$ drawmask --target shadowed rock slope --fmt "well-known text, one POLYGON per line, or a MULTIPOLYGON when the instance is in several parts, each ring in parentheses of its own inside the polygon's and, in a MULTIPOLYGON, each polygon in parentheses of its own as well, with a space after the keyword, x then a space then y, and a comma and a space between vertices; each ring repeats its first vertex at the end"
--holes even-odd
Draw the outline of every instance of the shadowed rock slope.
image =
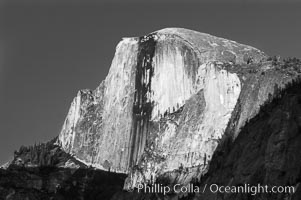
MULTIPOLYGON (((270 101, 263 105, 258 114, 246 124, 235 141, 226 138, 216 151, 212 160, 209 171, 202 180, 202 184, 209 183, 215 183, 221 185, 231 185, 238 186, 247 183, 251 185, 256 185, 258 184, 272 186, 294 186, 296 190, 295 194, 282 193, 274 194, 270 194, 261 193, 254 196, 250 194, 213 194, 209 192, 196 199, 241 199, 289 199, 296 200, 301 198, 301 188, 299 187, 301 179, 301 151, 300 147, 301 143, 301 78, 299 81, 289 84, 286 89, 278 92, 270 101)), ((230 130, 226 135, 232 133, 230 130)))

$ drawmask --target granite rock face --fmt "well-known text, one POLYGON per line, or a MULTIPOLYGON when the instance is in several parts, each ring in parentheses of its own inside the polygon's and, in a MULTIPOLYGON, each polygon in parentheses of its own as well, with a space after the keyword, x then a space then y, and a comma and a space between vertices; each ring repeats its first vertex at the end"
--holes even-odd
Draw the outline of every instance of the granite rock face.
POLYGON ((205 174, 208 169, 208 164, 234 113, 236 107, 240 105, 239 119, 236 123, 233 137, 237 136, 241 127, 258 112, 259 108, 268 98, 269 93, 273 92, 276 82, 280 88, 283 82, 290 81, 276 75, 269 79, 268 75, 262 77, 249 71, 249 67, 237 67, 238 65, 253 66, 253 71, 265 70, 258 64, 264 62, 267 57, 263 52, 252 47, 206 34, 179 28, 167 28, 139 38, 125 38, 118 45, 108 76, 95 91, 87 90, 80 91, 73 101, 58 140, 63 149, 85 163, 103 169, 130 174, 124 188, 131 188, 142 182, 154 182, 159 177, 168 177, 171 183, 175 181, 184 184, 205 174), (182 168, 189 171, 188 175, 178 175, 172 171, 182 168))

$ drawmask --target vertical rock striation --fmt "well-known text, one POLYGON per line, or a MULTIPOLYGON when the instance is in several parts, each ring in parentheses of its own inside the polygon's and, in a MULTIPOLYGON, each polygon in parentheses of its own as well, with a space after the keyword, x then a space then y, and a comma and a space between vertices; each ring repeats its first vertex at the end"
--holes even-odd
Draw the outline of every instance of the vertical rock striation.
POLYGON ((135 78, 135 90, 133 108, 133 113, 132 128, 130 137, 131 147, 130 158, 129 156, 130 166, 131 167, 137 164, 138 160, 143 152, 145 146, 146 138, 149 132, 149 124, 151 117, 153 108, 153 104, 151 100, 152 90, 151 86, 153 73, 154 71, 152 64, 156 41, 154 40, 154 36, 150 35, 149 36, 140 38, 139 43, 139 48, 137 58, 137 62, 135 78))

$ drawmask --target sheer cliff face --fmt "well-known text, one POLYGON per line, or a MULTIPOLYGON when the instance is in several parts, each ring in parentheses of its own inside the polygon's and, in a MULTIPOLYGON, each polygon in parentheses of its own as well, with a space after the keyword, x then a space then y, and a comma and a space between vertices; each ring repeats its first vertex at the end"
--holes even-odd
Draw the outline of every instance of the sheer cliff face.
POLYGON ((119 43, 107 78, 94 91, 86 90, 80 91, 73 101, 59 137, 58 142, 65 151, 72 154, 81 161, 103 169, 121 172, 130 174, 125 184, 125 188, 134 187, 139 182, 145 182, 154 181, 158 178, 168 179, 171 183, 176 181, 185 184, 207 172, 210 160, 226 129, 232 129, 235 133, 232 137, 236 137, 241 127, 258 112, 259 108, 269 97, 269 92, 274 90, 275 83, 281 84, 290 81, 291 77, 284 79, 280 73, 269 76, 269 66, 262 67, 256 64, 266 59, 265 54, 255 48, 217 37, 184 29, 171 28, 161 30, 139 38, 126 38, 119 43), (236 64, 246 65, 254 65, 254 70, 261 71, 255 74, 247 69, 237 67, 236 64), (173 172, 180 169, 187 169, 186 175, 173 172), (267 75, 261 76, 262 71, 267 71, 267 75))
POLYGON ((132 145, 130 141, 132 126, 134 97, 135 89, 135 77, 137 61, 138 45, 138 40, 129 38, 122 41, 118 44, 114 58, 108 75, 96 90, 92 91, 88 90, 80 91, 73 101, 59 137, 59 142, 64 150, 72 154, 77 158, 85 163, 94 165, 99 168, 109 169, 110 168, 122 172, 126 172, 128 168, 130 160, 129 159, 132 145))

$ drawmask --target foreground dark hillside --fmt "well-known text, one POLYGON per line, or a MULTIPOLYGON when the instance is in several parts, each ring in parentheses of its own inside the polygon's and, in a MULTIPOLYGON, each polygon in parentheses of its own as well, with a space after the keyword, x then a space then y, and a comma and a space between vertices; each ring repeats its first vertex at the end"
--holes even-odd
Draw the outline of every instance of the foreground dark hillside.
POLYGON ((20 150, 15 152, 14 160, 7 169, 0 169, 0 200, 4 199, 11 200, 35 200, 66 199, 70 200, 77 199, 109 199, 117 192, 122 190, 123 185, 126 175, 98 170, 88 166, 78 161, 70 155, 61 150, 60 147, 55 144, 56 139, 55 139, 45 144, 41 144, 28 147, 21 147, 20 150))
POLYGON ((79 169, 75 170, 66 168, 44 167, 27 168, 14 166, 6 170, 0 169, 0 199, 15 200, 49 200, 54 199, 61 200, 65 199, 69 200, 86 199, 110 199, 116 193, 122 190, 125 177, 125 175, 113 173, 92 169, 79 169))

